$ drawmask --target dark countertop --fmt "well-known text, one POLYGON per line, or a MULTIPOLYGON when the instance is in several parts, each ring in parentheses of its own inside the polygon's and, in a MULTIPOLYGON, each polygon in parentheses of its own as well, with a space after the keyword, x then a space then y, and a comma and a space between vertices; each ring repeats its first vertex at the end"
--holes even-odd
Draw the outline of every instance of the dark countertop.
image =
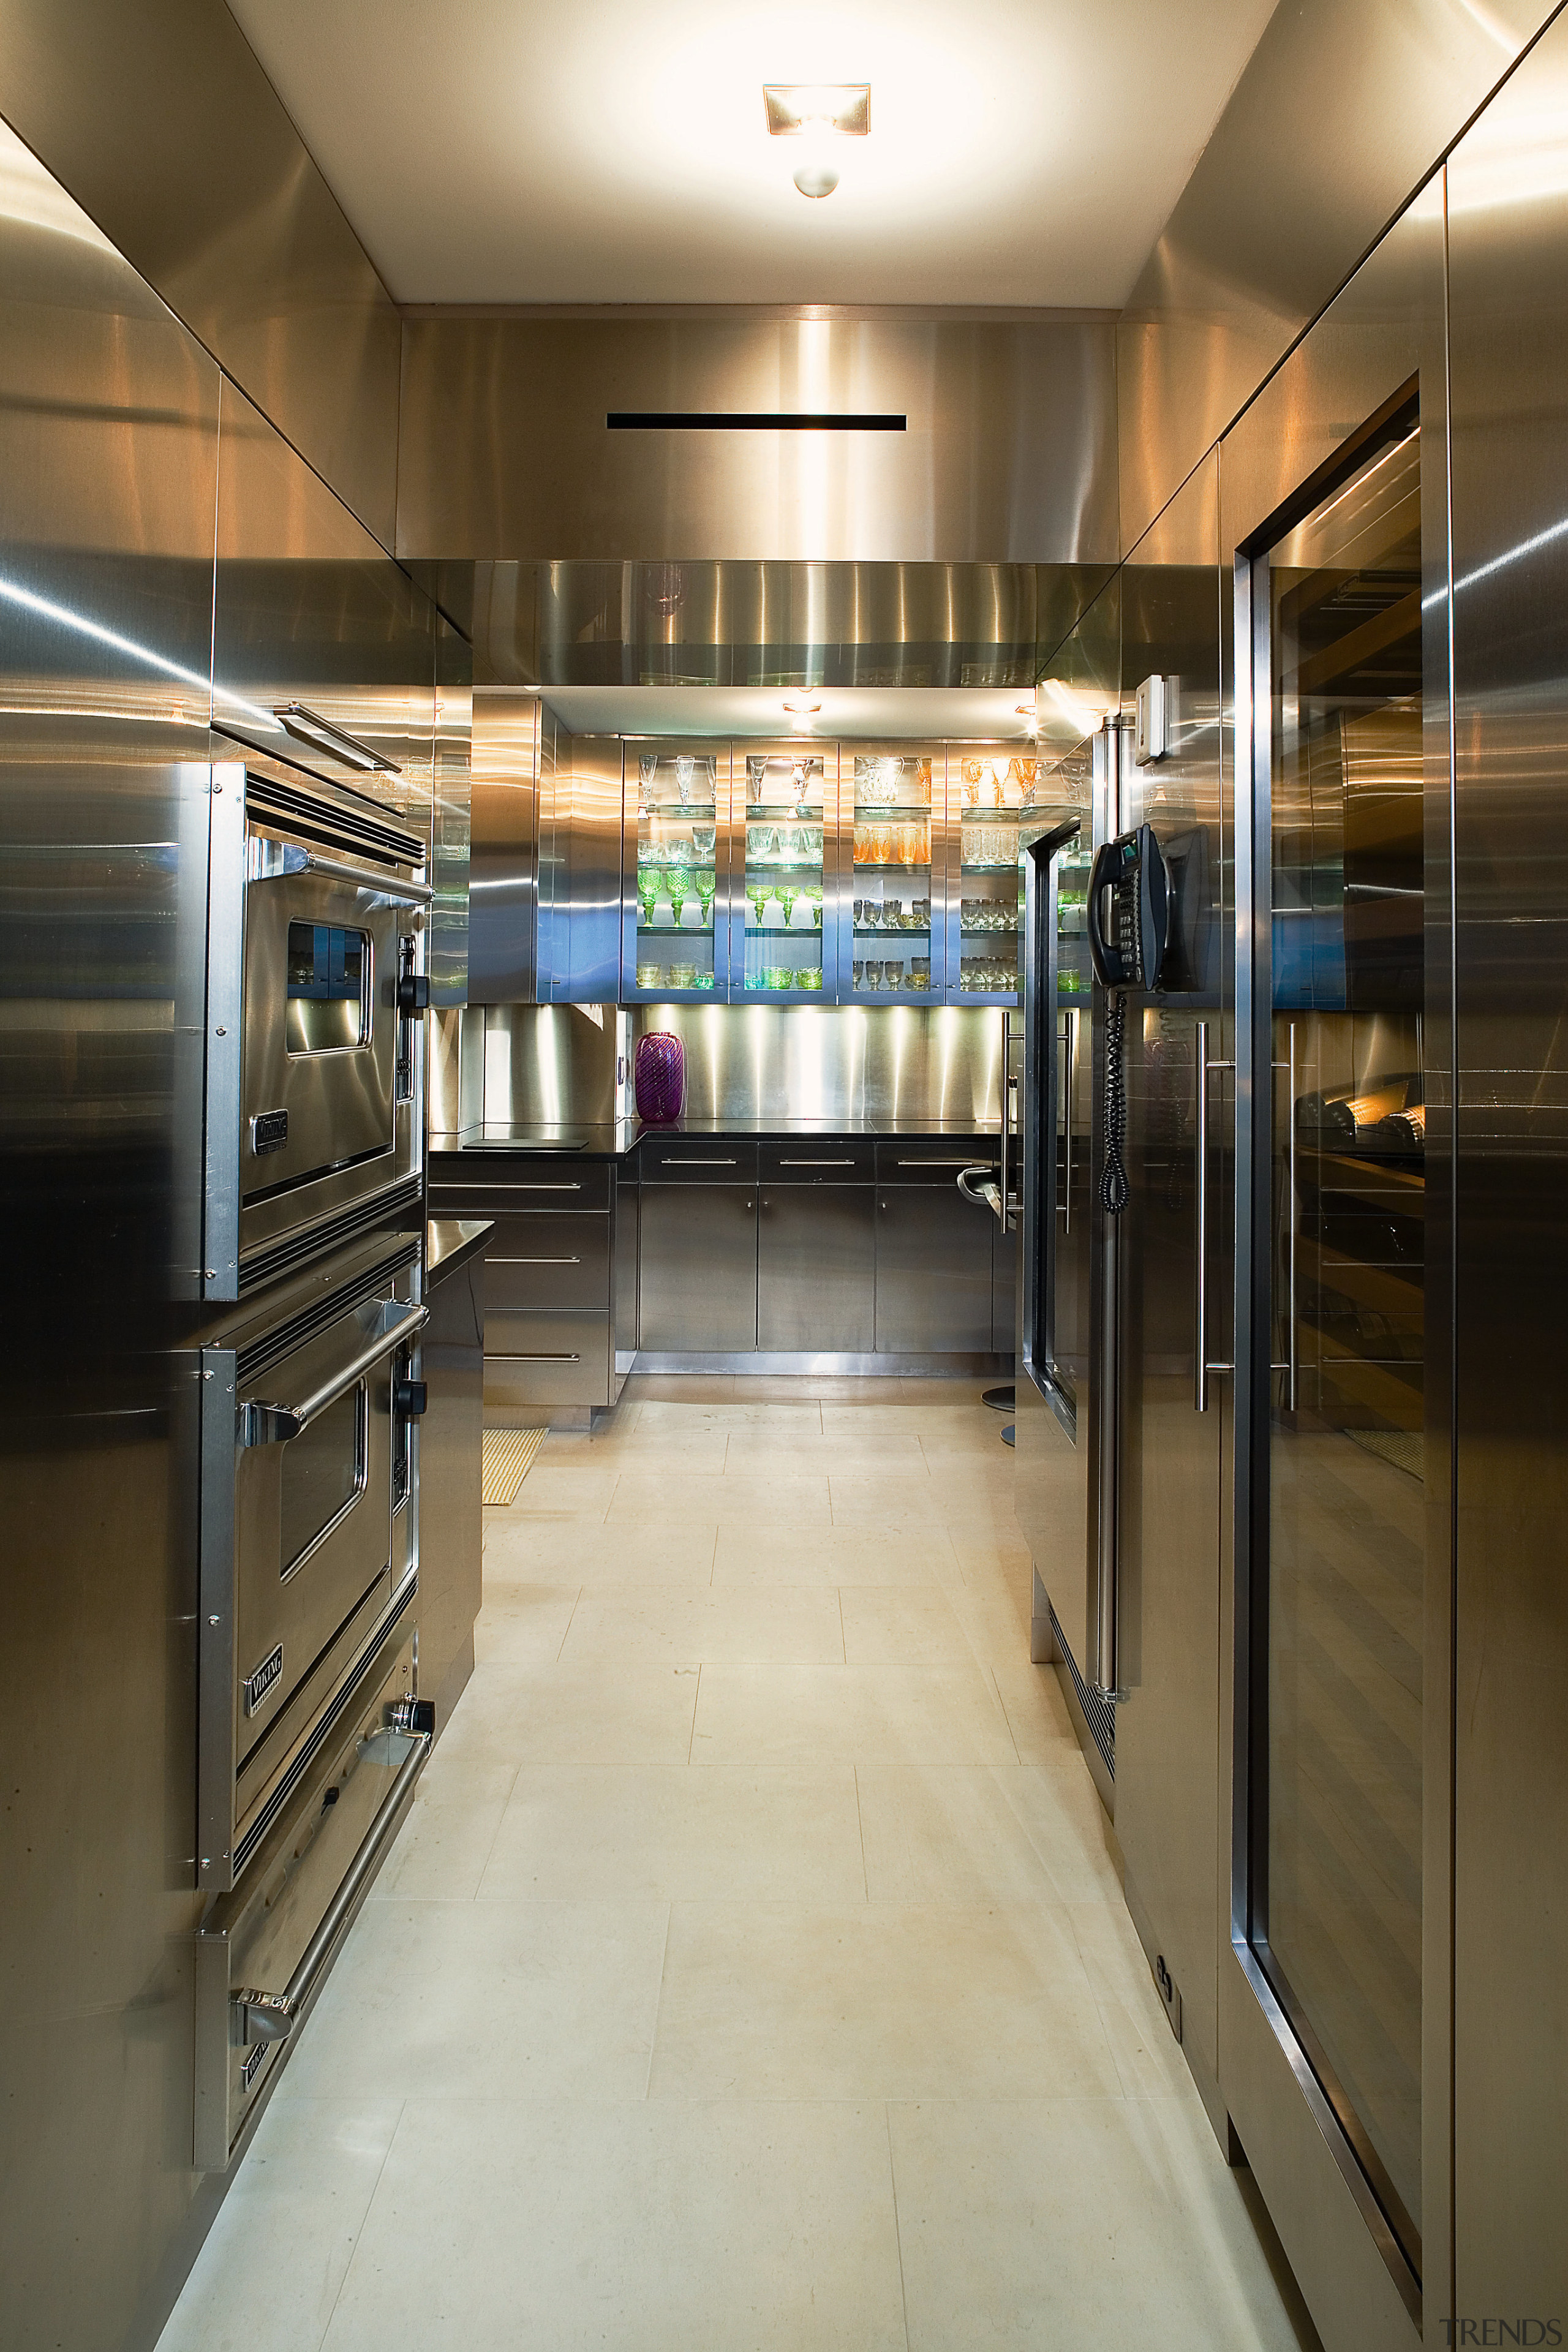
POLYGON ((482 1253, 494 1228, 492 1220, 435 1219, 426 1223, 426 1288, 448 1277, 470 1259, 482 1253))

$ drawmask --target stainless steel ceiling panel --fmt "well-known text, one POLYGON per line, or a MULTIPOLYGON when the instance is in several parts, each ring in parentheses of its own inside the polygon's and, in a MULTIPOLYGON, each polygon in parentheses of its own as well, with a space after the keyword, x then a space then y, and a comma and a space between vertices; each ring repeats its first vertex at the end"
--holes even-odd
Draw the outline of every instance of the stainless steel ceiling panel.
POLYGON ((408 559, 749 559, 763 561, 1100 562, 1116 557, 1114 330, 1109 323, 765 316, 717 312, 708 319, 421 315, 405 321, 397 551, 408 559), (908 416, 907 431, 607 430, 607 415, 623 411, 898 413, 908 416))

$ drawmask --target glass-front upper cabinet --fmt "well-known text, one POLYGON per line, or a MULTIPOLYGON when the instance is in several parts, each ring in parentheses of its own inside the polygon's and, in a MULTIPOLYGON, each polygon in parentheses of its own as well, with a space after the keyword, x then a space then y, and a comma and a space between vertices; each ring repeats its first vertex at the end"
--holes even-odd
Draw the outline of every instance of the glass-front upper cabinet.
POLYGON ((949 790, 955 878, 949 894, 956 903, 958 942, 956 986, 959 996, 1011 1003, 1020 992, 1024 889, 1020 860, 1026 844, 1046 829, 1047 819, 1036 808, 1041 762, 1035 755, 1017 756, 1004 746, 952 745, 949 751, 949 790))
POLYGON ((623 775, 626 877, 623 903, 622 994, 625 1000, 713 998, 726 994, 731 756, 729 745, 710 740, 649 742, 629 739, 625 744, 623 775))
POLYGON ((946 755, 943 744, 844 744, 841 753, 851 855, 851 880, 848 886, 851 951, 839 992, 845 1002, 940 993, 943 988, 945 921, 941 837, 946 802, 946 755))
POLYGON ((834 919, 839 762, 836 745, 735 745, 732 764, 734 799, 732 869, 742 887, 732 897, 729 995, 732 1000, 819 997, 836 994, 834 919))

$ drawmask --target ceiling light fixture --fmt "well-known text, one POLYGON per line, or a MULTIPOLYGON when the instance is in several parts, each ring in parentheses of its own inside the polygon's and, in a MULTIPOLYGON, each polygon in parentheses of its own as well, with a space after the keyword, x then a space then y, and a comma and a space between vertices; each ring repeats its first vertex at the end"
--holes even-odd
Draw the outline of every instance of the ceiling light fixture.
POLYGON ((763 86, 769 135, 802 138, 808 150, 793 175, 795 187, 807 197, 824 198, 838 185, 840 169, 832 152, 838 139, 869 135, 869 83, 793 84, 776 83, 763 86))

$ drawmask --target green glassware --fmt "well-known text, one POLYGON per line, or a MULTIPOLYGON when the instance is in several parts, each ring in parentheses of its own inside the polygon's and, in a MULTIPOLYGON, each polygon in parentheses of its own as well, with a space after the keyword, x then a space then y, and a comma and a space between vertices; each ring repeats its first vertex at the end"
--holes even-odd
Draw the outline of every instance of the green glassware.
POLYGON ((801 895, 800 885, 780 886, 776 893, 784 910, 784 923, 786 930, 791 925, 794 906, 801 895))
POLYGON ((700 902, 702 928, 707 929, 711 928, 711 911, 716 891, 716 878, 711 873, 700 873, 694 878, 700 902))
POLYGON ((746 894, 752 905, 756 927, 762 929, 763 922, 763 910, 773 892, 772 885, 747 882, 746 894))
POLYGON ((820 886, 807 886, 805 894, 811 907, 814 925, 820 929, 823 919, 824 892, 820 886))
POLYGON ((643 923, 648 927, 653 927, 657 904, 663 882, 662 873, 658 868, 647 867, 639 869, 637 877, 637 890, 643 923))
POLYGON ((667 891, 669 899, 674 925, 678 928, 681 925, 683 908, 690 886, 690 875, 673 868, 667 870, 665 877, 667 891))

